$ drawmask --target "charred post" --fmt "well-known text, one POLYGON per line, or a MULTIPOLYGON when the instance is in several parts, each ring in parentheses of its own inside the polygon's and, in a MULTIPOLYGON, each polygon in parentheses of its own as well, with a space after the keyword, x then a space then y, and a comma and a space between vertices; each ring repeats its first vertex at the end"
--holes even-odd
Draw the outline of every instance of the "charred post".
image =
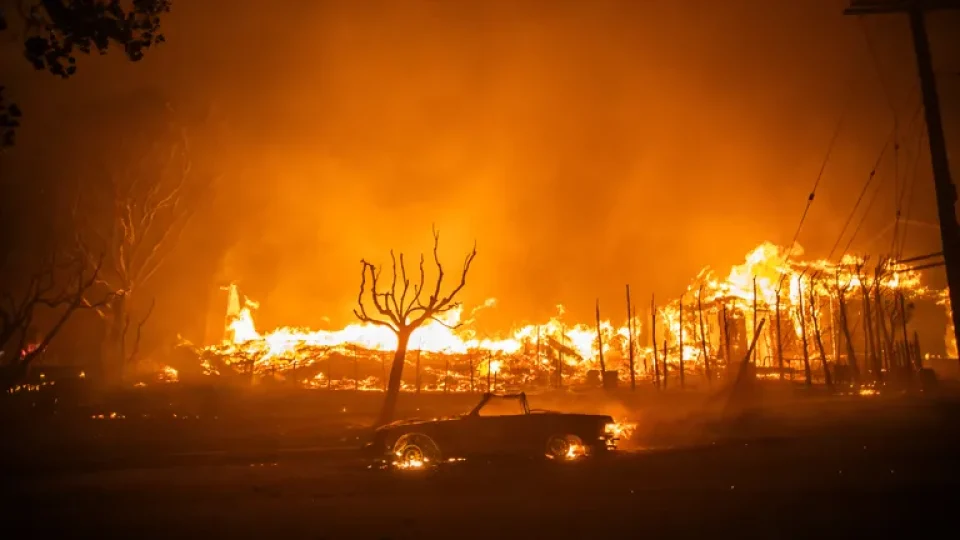
POLYGON ((663 389, 666 390, 668 386, 668 347, 668 343, 666 337, 663 342, 663 349, 662 353, 663 363, 663 389))
POLYGON ((785 276, 781 276, 776 290, 775 309, 775 327, 776 350, 779 375, 779 380, 783 381, 785 373, 784 370, 784 363, 781 320, 781 291, 785 276))
POLYGON ((798 283, 799 293, 799 311, 798 315, 800 319, 801 333, 802 354, 804 369, 805 383, 808 387, 812 385, 812 376, 810 366, 808 344, 806 325, 806 313, 804 307, 804 298, 802 275, 798 283))
POLYGON ((731 342, 729 321, 726 304, 724 302, 721 307, 724 343, 724 351, 725 361, 728 371, 731 363, 731 342))
MULTIPOLYGON (((636 324, 638 322, 636 310, 636 306, 633 306, 632 319, 634 323, 633 329, 634 333, 634 337, 635 345, 639 338, 636 324)), ((643 356, 643 361, 644 375, 647 375, 649 371, 648 360, 647 356, 645 353, 643 356)))
POLYGON ((704 360, 704 371, 706 380, 709 386, 712 380, 709 354, 707 346, 707 340, 703 316, 703 307, 702 303, 703 285, 701 285, 697 297, 698 311, 699 325, 701 337, 701 347, 704 360))
MULTIPOLYGON (((757 318, 758 306, 757 279, 755 275, 752 280, 752 332, 751 339, 755 339, 755 337, 758 333, 757 318)), ((757 355, 756 349, 754 349, 752 360, 755 366, 756 365, 757 355)))
POLYGON ((661 388, 660 371, 660 364, 658 356, 658 346, 656 338, 656 327, 657 311, 656 307, 655 296, 652 295, 651 300, 651 339, 653 355, 654 369, 654 382, 657 389, 661 388))
POLYGON ((684 295, 681 295, 678 301, 679 309, 678 317, 679 321, 678 337, 679 379, 681 389, 685 388, 684 365, 684 351, 683 328, 683 299, 684 295))
POLYGON ((603 345, 603 339, 602 334, 600 314, 599 299, 596 300, 596 323, 598 343, 598 353, 600 368, 601 384, 605 389, 606 385, 606 373, 604 356, 603 345))

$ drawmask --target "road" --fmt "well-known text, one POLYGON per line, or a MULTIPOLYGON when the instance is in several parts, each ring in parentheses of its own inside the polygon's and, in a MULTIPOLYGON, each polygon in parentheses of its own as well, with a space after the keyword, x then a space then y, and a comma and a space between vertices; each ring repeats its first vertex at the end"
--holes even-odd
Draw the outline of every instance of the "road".
POLYGON ((819 536, 886 537, 897 531, 923 531, 950 521, 960 477, 957 457, 960 439, 938 428, 883 434, 849 431, 839 436, 744 440, 693 448, 625 453, 605 463, 548 464, 467 462, 432 475, 398 475, 369 470, 350 453, 325 451, 281 452, 265 460, 238 464, 237 459, 151 468, 121 468, 16 476, 5 486, 4 525, 11 538, 95 537, 135 538, 511 538, 686 537, 789 538, 819 536))

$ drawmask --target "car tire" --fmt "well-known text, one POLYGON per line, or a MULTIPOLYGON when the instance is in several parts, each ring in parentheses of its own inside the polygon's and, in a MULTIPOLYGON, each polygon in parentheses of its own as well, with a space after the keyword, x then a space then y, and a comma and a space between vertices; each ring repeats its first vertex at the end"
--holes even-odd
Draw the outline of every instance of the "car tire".
POLYGON ((580 437, 572 434, 555 434, 547 438, 545 449, 545 456, 549 459, 556 461, 571 461, 584 456, 584 446, 580 437))
POLYGON ((433 439, 424 433, 407 433, 398 438, 392 448, 392 455, 391 460, 392 468, 402 470, 420 470, 436 467, 441 461, 442 456, 439 447, 433 439))

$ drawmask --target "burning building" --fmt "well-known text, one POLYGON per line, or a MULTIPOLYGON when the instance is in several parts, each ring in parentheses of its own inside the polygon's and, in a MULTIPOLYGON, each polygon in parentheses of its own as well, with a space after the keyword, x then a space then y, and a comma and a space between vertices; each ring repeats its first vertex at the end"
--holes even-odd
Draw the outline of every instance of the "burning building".
MULTIPOLYGON (((706 379, 724 379, 749 353, 760 377, 803 378, 810 381, 841 380, 850 372, 881 376, 919 363, 918 342, 927 354, 946 355, 943 336, 947 331, 942 292, 923 287, 919 274, 887 260, 874 263, 846 255, 839 262, 803 260, 799 245, 787 250, 766 242, 750 252, 742 263, 723 275, 705 267, 679 298, 660 305, 652 304, 646 313, 622 324, 600 320, 598 325, 565 322, 561 305, 556 316, 541 324, 527 325, 497 338, 479 338, 464 318, 463 308, 454 309, 413 331, 401 388, 408 391, 473 391, 583 384, 603 363, 606 369, 629 379, 632 346, 636 380, 658 382, 664 374, 673 382, 695 385, 706 379)), ((312 387, 335 389, 382 390, 389 367, 389 353, 397 347, 396 335, 385 327, 356 323, 334 331, 284 327, 263 334, 253 321, 258 304, 229 285, 224 337, 220 342, 203 346, 182 345, 196 354, 206 375, 245 380, 285 380, 312 387)), ((481 309, 496 303, 490 300, 481 309)))

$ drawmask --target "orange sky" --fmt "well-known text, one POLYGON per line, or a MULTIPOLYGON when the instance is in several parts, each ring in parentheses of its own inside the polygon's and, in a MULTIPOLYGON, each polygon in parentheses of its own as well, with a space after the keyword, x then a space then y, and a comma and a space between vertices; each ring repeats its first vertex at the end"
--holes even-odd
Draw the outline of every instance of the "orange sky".
MULTIPOLYGON (((230 2, 230 14, 217 10, 227 2, 177 2, 166 26, 167 43, 134 65, 117 55, 81 61, 80 75, 66 82, 33 72, 6 47, 10 91, 29 115, 12 162, 37 160, 54 132, 81 148, 88 129, 68 121, 133 93, 152 92, 172 102, 189 117, 205 119, 194 127, 199 163, 223 176, 215 197, 194 220, 193 228, 155 284, 157 331, 200 333, 209 293, 233 278, 262 305, 259 320, 264 326, 350 322, 362 257, 385 261, 391 247, 415 253, 430 249, 430 223, 441 229, 443 258, 455 269, 475 238, 480 252, 463 298, 469 305, 497 296, 501 306, 487 315, 490 326, 547 318, 563 302, 573 319, 590 320, 595 297, 620 316, 624 282, 631 282, 638 298, 675 296, 704 264, 727 269, 761 241, 789 242, 840 117, 844 121, 799 243, 817 256, 829 251, 896 118, 903 144, 897 160, 886 159, 877 173, 889 176, 859 239, 868 241, 894 219, 893 170, 908 178, 914 162, 919 163, 911 217, 935 224, 927 154, 915 156, 918 126, 910 126, 918 101, 906 21, 893 16, 862 21, 841 15, 844 1, 562 1, 558 0, 267 2, 230 2), (876 47, 877 67, 867 49, 864 29, 876 47)), ((944 44, 960 17, 950 13, 930 22, 938 72, 957 72, 960 61, 944 44)), ((960 76, 945 74, 940 82, 948 126, 959 125, 960 76)), ((919 227, 908 250, 912 255, 938 249, 935 229, 919 227)), ((108 146, 123 134, 105 128, 96 144, 108 146)), ((140 111, 115 111, 133 124, 140 111)))

